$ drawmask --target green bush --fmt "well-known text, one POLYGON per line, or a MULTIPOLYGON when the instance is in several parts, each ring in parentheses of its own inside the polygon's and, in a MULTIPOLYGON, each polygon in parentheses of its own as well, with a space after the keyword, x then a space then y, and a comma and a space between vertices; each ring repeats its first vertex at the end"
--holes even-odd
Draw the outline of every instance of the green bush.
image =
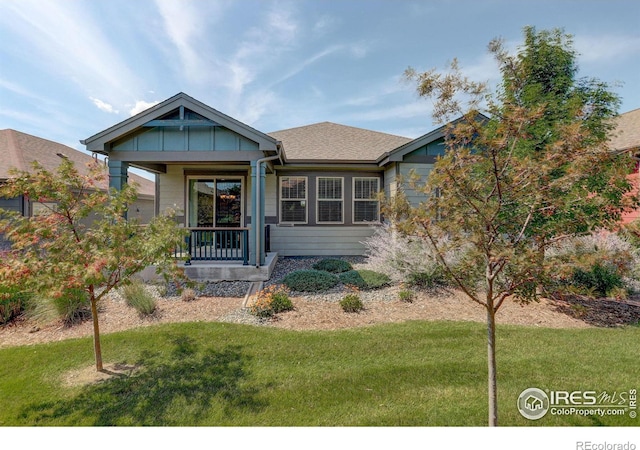
POLYGON ((624 283, 622 278, 615 267, 607 264, 603 264, 596 262, 589 271, 579 268, 575 269, 571 280, 573 284, 588 291, 594 292, 597 296, 602 297, 607 296, 609 292, 615 289, 624 287, 624 283))
POLYGON ((340 273, 349 271, 353 269, 352 265, 348 262, 343 260, 337 259, 324 259, 320 261, 313 265, 313 269, 325 271, 333 273, 340 273))
POLYGON ((359 312, 365 308, 360 298, 357 294, 348 294, 340 301, 340 305, 344 312, 352 313, 359 312))
POLYGON ((249 309, 252 314, 264 318, 271 317, 276 314, 294 309, 293 305, 285 288, 281 286, 272 286, 264 289, 257 294, 255 299, 250 306, 249 309))
POLYGON ((271 301, 272 308, 275 314, 292 310, 294 309, 293 305, 291 301, 287 292, 283 289, 279 289, 274 291, 271 296, 272 302, 271 301))
POLYGON ((291 290, 301 292, 319 292, 328 290, 335 286, 338 282, 338 278, 334 275, 325 271, 313 270, 299 270, 290 273, 283 279, 283 283, 291 290))
POLYGON ((148 291, 144 283, 138 280, 134 280, 122 288, 122 294, 127 305, 136 309, 140 315, 151 315, 156 309, 156 300, 148 291))
POLYGON ((406 279, 407 284, 418 288, 427 289, 446 285, 446 279, 441 268, 436 266, 432 271, 426 272, 411 272, 407 274, 406 279))
POLYGON ((10 322, 19 316, 24 312, 31 297, 29 293, 21 291, 17 289, 9 288, 0 286, 0 325, 2 325, 10 322))
POLYGON ((390 283, 390 278, 386 275, 375 271, 364 269, 359 270, 354 270, 342 273, 338 276, 341 282, 346 285, 353 286, 359 289, 366 290, 377 289, 386 286, 390 283))

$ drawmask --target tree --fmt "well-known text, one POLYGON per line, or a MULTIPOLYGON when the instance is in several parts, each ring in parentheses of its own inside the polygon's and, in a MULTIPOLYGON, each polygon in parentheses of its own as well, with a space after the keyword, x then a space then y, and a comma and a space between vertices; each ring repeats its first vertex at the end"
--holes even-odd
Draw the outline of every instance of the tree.
POLYGON ((168 276, 180 276, 180 272, 172 256, 173 249, 184 241, 184 234, 170 214, 154 218, 147 226, 139 226, 136 221, 125 219, 127 207, 135 201, 137 195, 135 186, 126 186, 121 190, 103 191, 97 185, 106 178, 104 169, 97 160, 89 166, 86 175, 81 174, 69 159, 63 159, 55 173, 47 171, 35 161, 32 172, 13 171, 10 180, 0 188, 0 196, 11 198, 22 195, 43 205, 45 213, 31 217, 3 212, 0 222, 0 231, 13 245, 0 264, 0 279, 3 285, 14 286, 33 293, 35 298, 58 298, 82 291, 87 297, 92 316, 96 370, 103 371, 97 304, 102 298, 118 286, 128 283, 130 277, 151 265, 155 265, 158 272, 168 276))
POLYGON ((419 95, 434 100, 434 118, 446 126, 446 154, 437 160, 426 182, 422 186, 415 179, 409 183, 426 195, 419 206, 410 206, 402 192, 386 204, 387 216, 399 232, 422 238, 428 243, 451 282, 465 293, 468 298, 486 309, 488 364, 488 391, 489 425, 498 425, 496 349, 496 313, 509 297, 525 303, 538 299, 550 268, 544 258, 546 248, 559 240, 601 228, 614 228, 624 210, 634 206, 634 200, 626 194, 632 189, 626 178, 632 166, 629 156, 612 153, 606 144, 619 101, 606 84, 593 79, 577 79, 576 57, 570 37, 559 30, 536 32, 535 28, 524 28, 525 43, 515 55, 508 54, 499 38, 488 45, 502 73, 502 82, 497 88, 465 79, 455 59, 446 74, 433 70, 421 73, 409 68, 405 76, 416 83, 419 95))

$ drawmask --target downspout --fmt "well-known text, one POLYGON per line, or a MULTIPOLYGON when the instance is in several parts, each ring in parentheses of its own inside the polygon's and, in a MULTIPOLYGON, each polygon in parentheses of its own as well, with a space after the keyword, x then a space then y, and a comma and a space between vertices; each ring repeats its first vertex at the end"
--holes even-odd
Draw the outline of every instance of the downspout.
POLYGON ((260 217, 262 213, 261 208, 261 168, 263 162, 279 159, 281 161, 280 146, 278 143, 277 150, 278 154, 273 156, 261 158, 256 161, 256 203, 255 208, 256 212, 256 216, 254 221, 256 229, 256 246, 255 253, 256 251, 255 267, 259 269, 261 260, 261 234, 263 230, 257 229, 261 223, 260 217))

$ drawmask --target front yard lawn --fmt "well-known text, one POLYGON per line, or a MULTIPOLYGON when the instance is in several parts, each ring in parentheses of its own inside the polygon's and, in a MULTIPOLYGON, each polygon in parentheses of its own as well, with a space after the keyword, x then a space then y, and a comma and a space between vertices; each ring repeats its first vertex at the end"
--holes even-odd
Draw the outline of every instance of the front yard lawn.
MULTIPOLYGON (((68 374, 93 366, 92 345, 85 339, 0 350, 0 426, 40 425, 263 426, 486 426, 486 331, 482 324, 462 322, 427 322, 417 321, 337 331, 301 332, 226 323, 166 324, 102 336, 105 365, 119 363, 133 368, 130 374, 91 385, 80 385, 68 374)), ((500 425, 514 426, 619 426, 640 425, 640 419, 623 416, 585 417, 577 415, 556 416, 549 414, 534 422, 522 417, 516 407, 517 398, 524 389, 622 391, 638 388, 638 371, 640 328, 562 330, 512 326, 498 326, 498 373, 500 425)))

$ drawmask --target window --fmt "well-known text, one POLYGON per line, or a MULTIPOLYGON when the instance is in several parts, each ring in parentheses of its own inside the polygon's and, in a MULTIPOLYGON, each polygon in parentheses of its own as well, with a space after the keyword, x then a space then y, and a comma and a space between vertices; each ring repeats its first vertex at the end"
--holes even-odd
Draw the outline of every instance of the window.
POLYGON ((280 177, 280 222, 285 223, 307 223, 307 177, 280 177))
POLYGON ((316 219, 318 223, 343 223, 343 178, 335 177, 317 177, 317 217, 316 219))
POLYGON ((353 223, 374 222, 379 221, 379 201, 377 197, 379 190, 379 178, 373 177, 353 178, 353 223))
POLYGON ((242 179, 213 178, 189 178, 188 183, 189 188, 188 211, 188 227, 241 227, 243 223, 242 213, 243 209, 242 198, 242 179))

